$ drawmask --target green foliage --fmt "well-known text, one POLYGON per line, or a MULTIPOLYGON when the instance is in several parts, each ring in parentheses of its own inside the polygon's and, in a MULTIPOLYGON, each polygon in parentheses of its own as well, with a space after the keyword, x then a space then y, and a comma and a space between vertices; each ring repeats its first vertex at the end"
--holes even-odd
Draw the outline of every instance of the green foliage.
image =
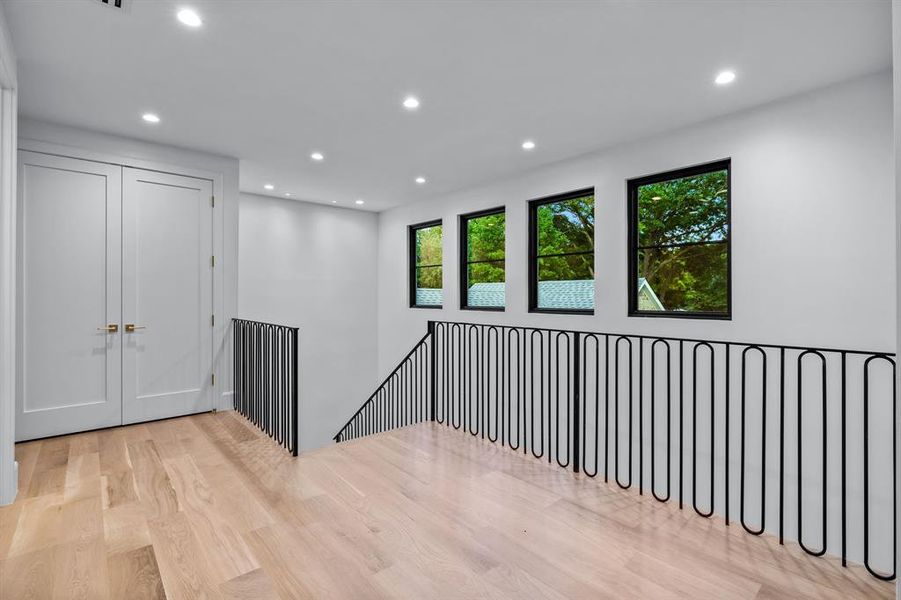
POLYGON ((416 230, 416 262, 417 268, 416 279, 418 288, 442 288, 442 225, 433 226, 416 230))
POLYGON ((442 288, 442 267, 419 267, 417 270, 417 288, 442 288))
POLYGON ((728 204, 727 171, 723 170, 641 186, 638 190, 638 232, 639 236, 638 275, 647 279, 666 310, 709 312, 726 312, 728 304, 727 297, 728 278, 727 274, 728 204))
POLYGON ((416 265, 421 266, 432 265, 442 265, 442 225, 436 225, 416 230, 416 265))
POLYGON ((505 282, 505 213, 500 213, 467 220, 467 261, 481 261, 468 265, 468 282, 470 286, 475 283, 498 282, 505 282))
POLYGON ((594 195, 541 205, 537 209, 538 245, 538 269, 539 281, 594 279, 594 195), (585 252, 580 254, 542 258, 543 256, 573 253, 574 252, 585 252))

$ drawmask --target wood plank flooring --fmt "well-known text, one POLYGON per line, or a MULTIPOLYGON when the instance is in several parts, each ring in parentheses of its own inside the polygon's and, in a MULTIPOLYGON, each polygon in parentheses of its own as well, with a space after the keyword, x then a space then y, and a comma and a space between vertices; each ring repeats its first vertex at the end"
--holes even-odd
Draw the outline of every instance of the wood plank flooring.
POLYGON ((810 558, 794 546, 779 547, 773 537, 756 538, 714 520, 560 469, 462 433, 426 423, 327 448, 294 459, 237 415, 230 412, 189 417, 19 444, 20 494, 15 504, 0 508, 0 596, 4 599, 53 598, 116 599, 169 598, 412 598, 893 598, 894 585, 874 580, 860 567, 845 569, 836 560, 810 558))

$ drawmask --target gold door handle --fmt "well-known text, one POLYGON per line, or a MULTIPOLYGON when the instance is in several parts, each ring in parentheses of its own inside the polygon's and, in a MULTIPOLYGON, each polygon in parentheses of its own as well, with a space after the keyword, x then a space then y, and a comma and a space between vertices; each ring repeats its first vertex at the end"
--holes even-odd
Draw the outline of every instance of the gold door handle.
POLYGON ((125 326, 125 331, 128 332, 133 332, 139 329, 146 329, 146 326, 142 326, 136 325, 132 323, 126 323, 125 326))
POLYGON ((100 331, 104 331, 110 333, 114 333, 118 332, 118 324, 110 324, 104 327, 98 327, 97 330, 100 331))

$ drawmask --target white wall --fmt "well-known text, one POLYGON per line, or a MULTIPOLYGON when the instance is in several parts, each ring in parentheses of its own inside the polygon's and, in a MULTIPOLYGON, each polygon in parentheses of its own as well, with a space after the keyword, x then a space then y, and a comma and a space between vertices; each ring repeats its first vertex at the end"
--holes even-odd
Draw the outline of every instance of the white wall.
MULTIPOLYGON (((384 212, 379 221, 379 371, 385 374, 425 331, 427 319, 491 322, 610 332, 645 333, 730 340, 820 345, 890 351, 895 348, 895 255, 890 74, 886 72, 650 139, 552 165, 518 177, 384 212), (733 318, 731 322, 627 317, 627 274, 626 179, 727 157, 732 157, 733 287, 733 318), (537 315, 527 313, 527 200, 593 185, 596 191, 596 312, 595 316, 537 315), (507 309, 505 313, 459 311, 457 214, 500 205, 507 207, 507 309), (440 217, 444 219, 444 271, 445 305, 444 310, 408 309, 406 225, 440 217)), ((739 87, 723 93, 741 93, 739 87)))
POLYGON ((327 445, 346 420, 366 399, 377 383, 377 308, 376 303, 378 230, 376 214, 242 193, 240 207, 239 268, 241 273, 239 289, 239 313, 241 317, 299 327, 300 360, 299 383, 300 449, 304 451, 327 445))
POLYGON ((112 162, 140 168, 211 178, 214 182, 214 191, 217 201, 214 211, 213 240, 217 263, 214 279, 214 311, 217 317, 214 330, 214 371, 217 377, 218 405, 219 409, 230 409, 232 405, 232 365, 230 323, 237 311, 238 159, 212 155, 201 152, 23 118, 19 123, 19 148, 77 157, 89 160, 112 162))

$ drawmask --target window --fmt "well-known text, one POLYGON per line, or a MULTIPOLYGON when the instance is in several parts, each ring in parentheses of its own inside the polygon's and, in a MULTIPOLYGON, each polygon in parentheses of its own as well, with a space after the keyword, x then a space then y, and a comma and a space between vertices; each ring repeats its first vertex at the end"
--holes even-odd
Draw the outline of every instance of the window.
POLYGON ((496 310, 504 310, 505 304, 505 211, 503 207, 460 216, 461 282, 461 309, 496 310))
POLYGON ((442 284, 442 222, 438 220, 409 227, 410 277, 410 306, 421 308, 441 308, 443 295, 442 284))
POLYGON ((533 312, 575 313, 594 314, 594 189, 588 189, 543 199, 531 201, 529 205, 529 309, 533 312))
POLYGON ((628 181, 630 224, 629 305, 631 315, 730 319, 731 313, 730 207, 730 160, 716 162, 628 181))

